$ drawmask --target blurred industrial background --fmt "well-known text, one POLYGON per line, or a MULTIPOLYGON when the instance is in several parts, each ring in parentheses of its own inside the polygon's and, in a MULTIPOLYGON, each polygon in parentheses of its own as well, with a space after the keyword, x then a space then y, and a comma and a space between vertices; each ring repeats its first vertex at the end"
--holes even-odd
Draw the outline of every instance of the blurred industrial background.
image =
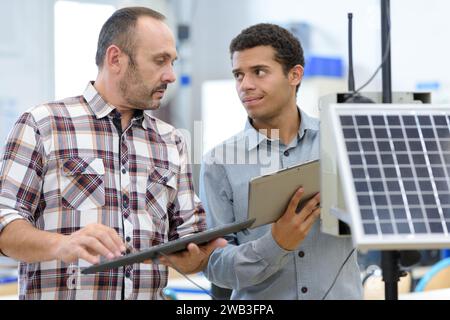
MULTIPOLYGON (((318 98, 324 94, 347 90, 347 12, 353 12, 355 78, 357 87, 368 79, 380 63, 381 55, 379 0, 373 0, 175 0, 18 0, 12 1, 0 0, 0 140, 2 144, 18 116, 27 109, 43 102, 81 94, 89 80, 94 80, 97 72, 94 59, 100 28, 113 11, 124 6, 147 6, 165 14, 172 29, 176 33, 179 58, 176 63, 177 81, 170 89, 160 110, 155 112, 156 116, 191 134, 191 153, 194 163, 194 173, 197 188, 199 166, 195 160, 210 148, 243 128, 246 119, 244 110, 235 93, 228 48, 231 39, 246 27, 259 22, 278 23, 293 31, 301 40, 306 54, 305 76, 298 98, 298 105, 312 115, 318 116, 318 98)), ((450 30, 450 2, 445 0, 397 0, 391 2, 392 38, 392 82, 394 91, 431 91, 433 103, 450 103, 450 43, 445 40, 450 30)), ((15 294, 15 262, 3 257, 0 261, 0 285, 7 294, 15 294)), ((430 264, 439 258, 439 252, 430 251, 421 258, 430 264)), ((365 90, 380 91, 381 77, 377 77, 365 90)), ((177 283, 178 291, 196 296, 195 290, 190 291, 177 283)))

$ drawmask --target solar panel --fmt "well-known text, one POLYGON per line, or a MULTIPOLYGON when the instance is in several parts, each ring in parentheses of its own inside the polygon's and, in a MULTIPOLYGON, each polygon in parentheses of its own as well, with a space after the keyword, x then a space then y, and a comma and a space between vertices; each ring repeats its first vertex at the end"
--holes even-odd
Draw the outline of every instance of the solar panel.
POLYGON ((351 216, 352 235, 356 246, 362 249, 401 249, 450 247, 450 106, 439 107, 427 105, 391 105, 373 104, 359 105, 337 104, 330 106, 332 129, 336 142, 338 161, 346 207, 351 216))

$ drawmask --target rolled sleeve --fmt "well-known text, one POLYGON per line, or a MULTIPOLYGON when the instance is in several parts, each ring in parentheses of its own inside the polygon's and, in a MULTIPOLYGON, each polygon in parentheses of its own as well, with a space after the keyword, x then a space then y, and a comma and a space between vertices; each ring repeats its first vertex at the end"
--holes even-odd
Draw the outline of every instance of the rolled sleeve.
POLYGON ((4 228, 12 222, 16 220, 26 220, 30 222, 32 222, 32 220, 30 220, 28 215, 21 214, 21 213, 15 210, 5 209, 0 209, 0 234, 4 229, 4 228))
POLYGON ((35 220, 34 214, 38 207, 42 185, 43 167, 43 148, 36 123, 29 113, 25 113, 19 119, 14 126, 8 138, 0 167, 0 234, 7 225, 16 220, 20 219, 24 219, 33 224, 35 220))

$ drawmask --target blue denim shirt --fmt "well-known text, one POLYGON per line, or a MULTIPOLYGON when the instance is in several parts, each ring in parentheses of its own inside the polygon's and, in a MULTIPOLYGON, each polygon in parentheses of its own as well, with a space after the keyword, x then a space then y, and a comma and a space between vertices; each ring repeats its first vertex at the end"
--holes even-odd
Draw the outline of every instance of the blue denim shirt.
MULTIPOLYGON (((233 289, 232 299, 322 299, 337 274, 340 267, 353 248, 351 238, 339 238, 325 234, 320 231, 320 222, 316 221, 309 234, 295 251, 287 251, 280 247, 273 238, 270 224, 249 230, 247 234, 240 232, 232 236, 226 248, 216 249, 211 255, 205 274, 210 281, 221 287, 233 289)), ((224 224, 247 219, 248 199, 248 183, 250 179, 272 171, 319 158, 319 121, 300 111, 301 123, 297 137, 287 146, 280 143, 278 139, 268 139, 266 135, 259 133, 248 120, 245 130, 216 147, 207 154, 203 162, 200 177, 200 197, 205 207, 208 227, 212 227, 224 224)), ((362 299, 362 289, 360 273, 355 252, 347 262, 326 299, 362 299)))

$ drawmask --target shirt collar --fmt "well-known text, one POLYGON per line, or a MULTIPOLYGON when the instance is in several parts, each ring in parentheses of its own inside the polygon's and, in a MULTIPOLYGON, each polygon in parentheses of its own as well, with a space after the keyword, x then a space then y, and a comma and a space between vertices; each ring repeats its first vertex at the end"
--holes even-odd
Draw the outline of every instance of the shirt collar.
POLYGON ((83 95, 87 103, 98 119, 100 119, 110 114, 110 113, 117 108, 107 103, 103 98, 98 92, 94 86, 94 82, 92 81, 88 83, 83 95))
MULTIPOLYGON (((96 116, 97 120, 103 118, 113 113, 116 107, 106 102, 94 86, 94 81, 90 81, 87 86, 83 94, 83 96, 89 106, 96 116)), ((135 114, 133 121, 140 121, 145 130, 150 125, 151 127, 151 122, 147 113, 148 112, 143 112, 138 110, 135 114), (145 122, 140 120, 144 120, 145 117, 145 122)))
POLYGON ((244 134, 248 142, 248 151, 251 151, 264 141, 269 139, 264 135, 254 128, 251 122, 251 118, 247 118, 247 121, 245 126, 245 130, 244 134))
POLYGON ((298 136, 298 140, 300 140, 304 137, 305 133, 309 130, 314 131, 319 131, 319 120, 310 116, 299 108, 299 113, 301 116, 301 123, 299 129, 298 136))
POLYGON ((144 117, 142 123, 143 128, 146 130, 150 128, 151 129, 155 131, 157 131, 156 125, 152 115, 151 114, 151 110, 145 110, 143 113, 144 117))
MULTIPOLYGON (((248 141, 248 151, 250 151, 258 146, 265 141, 273 141, 273 139, 270 139, 265 135, 261 133, 253 127, 252 123, 250 118, 248 118, 245 127, 245 131, 244 133, 248 141)), ((317 131, 319 130, 319 120, 311 117, 299 108, 298 107, 298 112, 301 117, 301 122, 299 128, 296 142, 300 141, 304 136, 308 130, 317 131)))

